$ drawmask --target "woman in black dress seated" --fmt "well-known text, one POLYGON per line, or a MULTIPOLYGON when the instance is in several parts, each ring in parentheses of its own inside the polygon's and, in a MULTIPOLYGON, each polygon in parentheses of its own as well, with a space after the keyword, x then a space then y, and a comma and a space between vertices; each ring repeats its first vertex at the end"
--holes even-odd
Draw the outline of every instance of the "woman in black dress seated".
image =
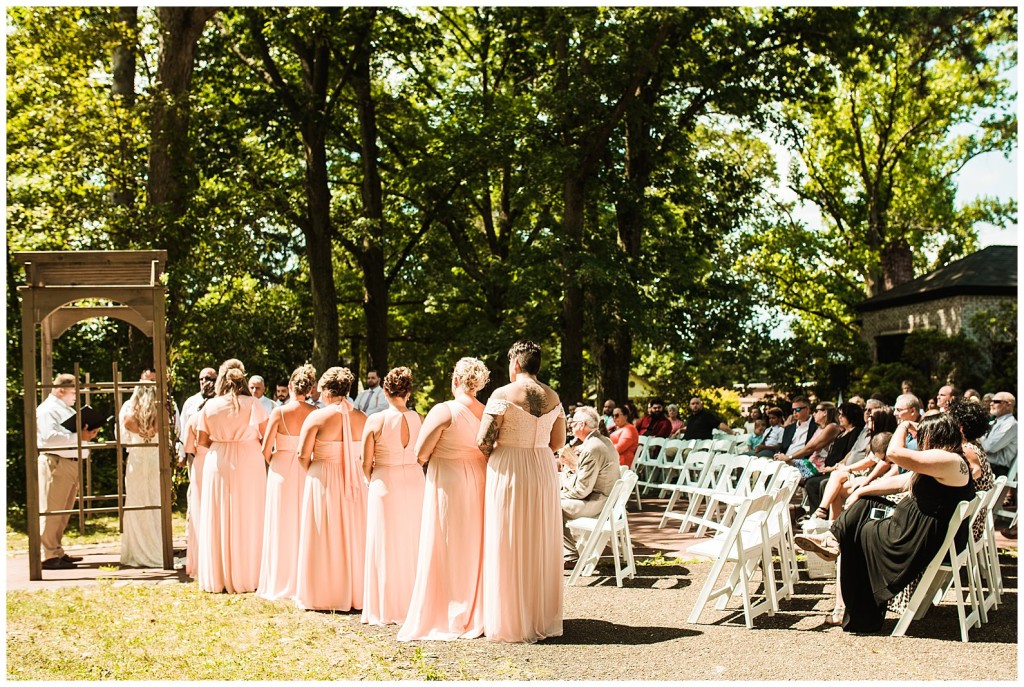
MULTIPOLYGON (((887 602, 926 567, 940 547, 957 504, 975 498, 975 487, 962 447, 963 439, 958 425, 947 413, 925 418, 920 424, 919 439, 921 450, 905 449, 906 432, 916 423, 903 422, 896 428, 885 456, 896 464, 913 472, 911 495, 900 502, 887 517, 878 519, 878 509, 892 507, 890 502, 870 497, 860 498, 838 518, 830 531, 822 535, 797 536, 796 542, 801 548, 833 562, 842 553, 839 572, 840 607, 845 605, 843 628, 852 632, 875 632, 881 629, 885 616, 887 602)), ((966 543, 966 528, 962 528, 956 539, 958 547, 966 543)))

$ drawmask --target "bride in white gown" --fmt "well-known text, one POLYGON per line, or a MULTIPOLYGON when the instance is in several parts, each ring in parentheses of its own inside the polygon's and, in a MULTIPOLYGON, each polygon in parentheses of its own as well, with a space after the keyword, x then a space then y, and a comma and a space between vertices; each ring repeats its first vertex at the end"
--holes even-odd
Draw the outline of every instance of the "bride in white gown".
MULTIPOLYGON (((121 545, 120 564, 126 566, 159 568, 163 566, 160 509, 134 510, 124 512, 124 526, 121 545)), ((125 479, 125 507, 144 506, 160 506, 159 448, 155 446, 127 448, 128 455, 125 479)), ((156 401, 156 390, 154 386, 138 385, 130 398, 122 407, 119 414, 122 442, 128 444, 156 442, 157 433, 157 414, 159 406, 156 401)))

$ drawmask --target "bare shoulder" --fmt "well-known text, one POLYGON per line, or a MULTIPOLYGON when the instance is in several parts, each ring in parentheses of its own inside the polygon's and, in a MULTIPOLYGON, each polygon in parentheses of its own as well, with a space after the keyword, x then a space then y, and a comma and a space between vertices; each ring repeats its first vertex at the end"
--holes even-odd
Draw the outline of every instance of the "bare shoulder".
POLYGON ((560 405, 560 397, 555 391, 546 384, 540 383, 540 386, 544 389, 546 398, 545 412, 549 412, 560 405))

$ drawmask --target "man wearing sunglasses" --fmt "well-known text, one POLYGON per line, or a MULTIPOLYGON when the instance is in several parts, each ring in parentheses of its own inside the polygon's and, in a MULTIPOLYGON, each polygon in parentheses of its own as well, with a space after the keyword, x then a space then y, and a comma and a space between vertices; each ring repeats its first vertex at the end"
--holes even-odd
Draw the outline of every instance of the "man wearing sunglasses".
POLYGON ((1013 395, 1007 392, 997 392, 990 401, 990 414, 995 417, 995 421, 986 436, 981 439, 982 446, 985 450, 993 472, 996 476, 1007 475, 1017 458, 1018 438, 1017 420, 1012 416, 1015 408, 1015 399, 1013 395))
POLYGON ((201 370, 199 377, 199 392, 188 398, 184 403, 178 416, 177 433, 177 449, 179 464, 183 464, 186 457, 184 451, 184 443, 185 429, 191 416, 198 410, 204 401, 214 397, 217 372, 213 369, 208 367, 201 370))
POLYGON ((792 406, 792 422, 784 428, 781 453, 791 456, 805 446, 819 427, 811 417, 812 411, 809 401, 805 396, 798 396, 793 399, 792 406))

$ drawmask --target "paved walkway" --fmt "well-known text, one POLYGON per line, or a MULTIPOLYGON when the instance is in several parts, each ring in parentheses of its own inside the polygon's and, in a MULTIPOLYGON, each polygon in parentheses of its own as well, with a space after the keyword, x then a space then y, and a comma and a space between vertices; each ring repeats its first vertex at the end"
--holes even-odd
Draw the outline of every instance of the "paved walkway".
MULTIPOLYGON (((115 584, 135 582, 150 583, 181 583, 191 581, 184 573, 184 538, 175 539, 175 570, 119 568, 119 547, 117 543, 71 547, 66 548, 70 554, 84 557, 74 570, 44 570, 42 581, 30 581, 28 573, 28 553, 7 553, 7 590, 29 590, 52 589, 70 586, 96 584, 98 579, 117 580, 115 584)), ((669 523, 664 529, 657 529, 668 499, 643 498, 643 511, 630 513, 629 520, 635 558, 642 559, 660 553, 667 559, 680 558, 684 561, 693 557, 688 554, 689 548, 706 538, 696 538, 692 530, 686 535, 678 534, 678 524, 669 523)), ((997 534, 997 547, 1017 550, 1017 542, 997 534)))

